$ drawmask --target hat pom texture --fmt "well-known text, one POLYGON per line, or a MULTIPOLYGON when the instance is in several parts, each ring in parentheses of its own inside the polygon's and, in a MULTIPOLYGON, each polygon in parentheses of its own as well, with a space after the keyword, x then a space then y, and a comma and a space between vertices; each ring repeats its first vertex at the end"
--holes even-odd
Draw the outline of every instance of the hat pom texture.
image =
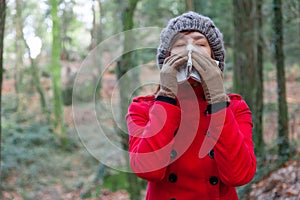
POLYGON ((176 34, 180 32, 187 31, 198 31, 204 35, 207 39, 211 48, 215 58, 219 63, 219 67, 223 72, 224 68, 225 54, 225 50, 223 42, 223 36, 219 29, 215 26, 213 21, 209 18, 194 12, 190 11, 172 19, 171 19, 167 25, 162 31, 160 35, 160 44, 157 50, 157 63, 159 68, 161 69, 164 61, 167 56, 172 40, 176 34))

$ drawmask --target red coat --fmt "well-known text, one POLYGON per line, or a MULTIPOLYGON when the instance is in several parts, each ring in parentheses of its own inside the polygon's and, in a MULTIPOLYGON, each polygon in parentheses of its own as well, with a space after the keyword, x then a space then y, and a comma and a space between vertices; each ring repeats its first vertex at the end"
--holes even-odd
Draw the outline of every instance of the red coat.
POLYGON ((243 185, 252 180, 256 170, 256 159, 254 153, 254 145, 252 141, 252 125, 251 113, 248 106, 242 99, 240 95, 234 94, 229 95, 230 99, 230 103, 229 107, 213 114, 205 114, 207 104, 204 98, 203 91, 201 86, 194 87, 193 90, 188 90, 186 85, 180 85, 178 91, 179 106, 160 101, 155 101, 155 96, 144 96, 135 98, 128 109, 127 122, 130 136, 129 145, 129 152, 131 168, 139 177, 148 180, 147 200, 203 200, 215 199, 230 200, 238 199, 236 192, 235 187, 243 185), (198 154, 205 153, 204 157, 198 154))

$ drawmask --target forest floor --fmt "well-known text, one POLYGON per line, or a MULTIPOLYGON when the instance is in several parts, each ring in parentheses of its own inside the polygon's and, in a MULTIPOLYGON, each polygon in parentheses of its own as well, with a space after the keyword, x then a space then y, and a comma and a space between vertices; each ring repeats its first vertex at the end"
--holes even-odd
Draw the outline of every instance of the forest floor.
MULTIPOLYGON (((2 185, 4 186, 3 199, 8 200, 12 199, 17 200, 24 199, 63 200, 76 200, 82 199, 82 195, 90 190, 90 197, 85 198, 92 200, 129 200, 129 194, 123 189, 113 190, 103 187, 98 188, 93 182, 97 173, 99 163, 93 158, 82 145, 70 152, 62 152, 58 151, 56 155, 50 156, 45 159, 51 167, 48 174, 41 174, 33 180, 22 180, 22 172, 14 171, 3 181, 2 185)), ((292 68, 287 74, 287 99, 289 107, 290 129, 290 137, 296 148, 295 154, 292 159, 288 161, 282 166, 269 173, 261 180, 251 186, 251 191, 248 195, 247 199, 254 200, 300 200, 300 150, 299 146, 300 140, 300 73, 296 69, 292 68)), ((277 130, 277 116, 274 110, 274 105, 277 101, 275 75, 274 70, 267 73, 267 80, 265 84, 265 92, 264 101, 266 106, 264 114, 264 139, 269 147, 273 149, 277 130)), ((108 74, 103 80, 103 95, 109 95, 115 83, 114 76, 108 74)), ((73 122, 72 106, 65 106, 65 119, 69 126, 69 132, 76 132, 73 122)), ((83 112, 81 117, 83 126, 89 121, 89 111, 83 112)), ((4 85, 5 94, 9 94, 11 89, 10 80, 6 79, 4 85)), ((155 80, 157 75, 153 70, 143 69, 148 78, 152 76, 155 80)), ((225 76, 225 80, 231 81, 233 77, 229 74, 225 76)), ((272 156, 268 162, 276 161, 276 156, 272 156)), ((30 104, 38 104, 38 98, 30 104)), ((267 162, 265 168, 269 168, 267 162)), ((76 135, 75 140, 79 138, 76 135)))

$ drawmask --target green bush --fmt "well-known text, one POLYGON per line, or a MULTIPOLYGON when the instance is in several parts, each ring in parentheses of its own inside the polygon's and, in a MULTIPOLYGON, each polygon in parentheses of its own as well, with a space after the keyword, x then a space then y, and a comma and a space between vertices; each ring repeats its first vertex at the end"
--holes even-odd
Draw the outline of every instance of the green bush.
POLYGON ((31 165, 36 165, 35 173, 38 173, 38 171, 43 171, 43 167, 41 161, 49 156, 58 146, 54 134, 50 132, 50 128, 47 124, 35 123, 29 126, 23 125, 19 125, 15 124, 15 126, 9 125, 3 127, 2 152, 2 169, 3 177, 5 178, 15 171, 30 169, 31 165))
POLYGON ((30 125, 5 122, 3 127, 2 150, 2 174, 4 179, 8 178, 13 172, 21 172, 19 179, 28 179, 36 177, 40 175, 46 175, 56 170, 58 163, 55 162, 56 156, 72 151, 79 146, 78 141, 67 135, 68 144, 62 145, 56 135, 51 132, 51 128, 49 125, 39 122, 33 122, 30 125))

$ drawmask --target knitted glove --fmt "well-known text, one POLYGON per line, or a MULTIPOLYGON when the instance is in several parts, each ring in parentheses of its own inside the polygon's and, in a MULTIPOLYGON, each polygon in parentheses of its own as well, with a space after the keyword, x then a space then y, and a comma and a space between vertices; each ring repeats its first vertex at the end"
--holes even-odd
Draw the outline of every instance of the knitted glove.
POLYGON ((187 55, 187 51, 183 51, 178 54, 174 54, 166 58, 163 64, 162 68, 160 72, 160 89, 157 95, 158 96, 163 96, 173 98, 175 99, 177 95, 178 87, 177 79, 176 75, 180 66, 187 62, 188 58, 187 55))
POLYGON ((199 52, 194 50, 193 55, 193 65, 194 67, 198 72, 200 76, 202 81, 201 82, 204 92, 206 100, 210 105, 215 104, 222 103, 226 102, 227 107, 227 103, 229 100, 228 96, 226 95, 223 83, 223 74, 222 72, 214 60, 209 57, 205 56, 199 52))

